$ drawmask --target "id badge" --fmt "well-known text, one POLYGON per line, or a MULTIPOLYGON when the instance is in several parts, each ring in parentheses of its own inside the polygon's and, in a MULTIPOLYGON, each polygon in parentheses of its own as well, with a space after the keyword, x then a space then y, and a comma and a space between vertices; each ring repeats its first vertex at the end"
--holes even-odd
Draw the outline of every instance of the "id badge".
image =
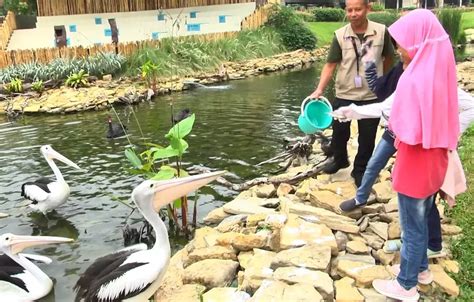
POLYGON ((357 75, 356 75, 354 80, 355 82, 355 87, 357 88, 361 88, 362 86, 362 80, 361 76, 357 75))

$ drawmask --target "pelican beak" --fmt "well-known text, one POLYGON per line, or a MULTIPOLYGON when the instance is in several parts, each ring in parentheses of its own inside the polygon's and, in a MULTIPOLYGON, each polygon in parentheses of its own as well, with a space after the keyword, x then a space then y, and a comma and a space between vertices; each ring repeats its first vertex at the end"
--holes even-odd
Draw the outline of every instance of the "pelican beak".
POLYGON ((154 185, 154 194, 153 203, 155 210, 159 210, 162 207, 169 204, 175 200, 192 192, 209 183, 213 181, 222 175, 226 173, 226 171, 216 171, 218 172, 205 173, 203 174, 186 177, 163 181, 157 181, 154 185))
POLYGON ((74 241, 73 239, 61 237, 47 236, 29 236, 11 235, 10 242, 10 250, 12 254, 17 254, 21 252, 25 249, 31 247, 42 245, 51 244, 65 243, 74 241))
POLYGON ((49 150, 48 157, 51 159, 56 159, 74 168, 79 169, 81 168, 76 164, 58 152, 54 150, 49 150))

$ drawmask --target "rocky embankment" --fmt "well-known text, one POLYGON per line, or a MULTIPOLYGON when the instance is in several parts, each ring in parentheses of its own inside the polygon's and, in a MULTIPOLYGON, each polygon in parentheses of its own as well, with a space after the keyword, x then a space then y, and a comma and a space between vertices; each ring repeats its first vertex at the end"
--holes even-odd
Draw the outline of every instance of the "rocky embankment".
MULTIPOLYGON (((64 86, 56 89, 45 90, 41 95, 33 91, 14 97, 8 97, 0 103, 0 113, 12 113, 16 112, 31 113, 41 112, 46 113, 64 113, 104 109, 109 107, 113 104, 132 104, 144 101, 150 98, 154 93, 150 91, 142 79, 121 78, 114 81, 111 76, 107 75, 101 80, 94 81, 87 87, 76 89, 64 86)), ((301 50, 277 55, 267 58, 256 59, 243 62, 231 62, 227 63, 215 72, 193 74, 192 77, 184 78, 175 77, 159 80, 156 91, 156 95, 161 95, 192 88, 194 83, 207 85, 225 81, 243 79, 249 77, 278 71, 301 68, 308 66, 317 60, 324 59, 328 48, 321 48, 310 52, 301 50)))
MULTIPOLYGON (((394 159, 381 174, 375 186, 368 206, 346 214, 341 213, 338 203, 355 196, 356 188, 350 175, 351 168, 344 169, 333 175, 319 175, 305 180, 297 186, 286 184, 284 180, 312 168, 310 164, 319 162, 324 156, 317 152, 321 147, 316 143, 309 165, 291 168, 284 174, 273 177, 282 180, 278 188, 272 184, 262 184, 240 194, 232 201, 209 213, 204 221, 208 226, 198 229, 193 240, 173 256, 162 286, 156 296, 156 301, 250 301, 254 302, 281 301, 388 301, 385 297, 374 291, 371 285, 376 278, 388 279, 392 277, 389 266, 400 262, 400 253, 388 254, 382 250, 387 240, 400 238, 399 216, 396 193, 391 189, 390 172, 394 159)), ((459 272, 458 263, 450 259, 449 247, 445 245, 447 257, 430 260, 430 268, 434 275, 434 280, 431 285, 419 287, 424 296, 436 301, 458 296, 459 288, 449 274, 459 272)), ((437 203, 442 219, 443 240, 445 244, 454 236, 459 236, 462 230, 451 223, 444 215, 444 206, 437 203)), ((350 147, 350 154, 353 160, 357 148, 354 142, 350 147)))

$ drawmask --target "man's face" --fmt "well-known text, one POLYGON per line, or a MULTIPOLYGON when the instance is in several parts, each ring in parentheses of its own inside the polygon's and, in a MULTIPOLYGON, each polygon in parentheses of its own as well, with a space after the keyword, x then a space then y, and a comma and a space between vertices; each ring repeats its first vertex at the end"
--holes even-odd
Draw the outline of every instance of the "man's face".
POLYGON ((345 9, 347 18, 351 24, 352 25, 358 27, 362 25, 366 22, 367 18, 367 15, 369 11, 369 6, 365 4, 364 5, 364 0, 346 0, 346 7, 345 9))

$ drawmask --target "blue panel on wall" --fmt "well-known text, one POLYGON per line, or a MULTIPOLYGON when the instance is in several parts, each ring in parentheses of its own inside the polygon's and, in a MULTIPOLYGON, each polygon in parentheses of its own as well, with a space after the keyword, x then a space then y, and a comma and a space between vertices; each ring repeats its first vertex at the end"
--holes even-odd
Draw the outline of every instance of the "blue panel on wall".
POLYGON ((95 24, 97 25, 101 25, 102 23, 102 18, 98 17, 96 17, 95 20, 95 24))
POLYGON ((197 12, 190 12, 190 18, 196 18, 197 16, 197 12))
POLYGON ((226 23, 226 16, 219 16, 219 23, 226 23))
POLYGON ((187 24, 187 31, 200 31, 200 24, 187 24))
POLYGON ((107 37, 111 37, 112 35, 112 30, 110 29, 104 29, 104 35, 107 37))
POLYGON ((70 25, 69 27, 69 31, 72 32, 77 32, 77 26, 75 25, 70 25))
POLYGON ((66 45, 68 46, 72 45, 71 44, 70 38, 67 38, 66 41, 66 45))
POLYGON ((159 37, 159 33, 157 32, 153 32, 152 35, 152 39, 157 40, 159 37))
POLYGON ((160 13, 157 17, 158 21, 165 21, 165 15, 162 13, 160 13))

